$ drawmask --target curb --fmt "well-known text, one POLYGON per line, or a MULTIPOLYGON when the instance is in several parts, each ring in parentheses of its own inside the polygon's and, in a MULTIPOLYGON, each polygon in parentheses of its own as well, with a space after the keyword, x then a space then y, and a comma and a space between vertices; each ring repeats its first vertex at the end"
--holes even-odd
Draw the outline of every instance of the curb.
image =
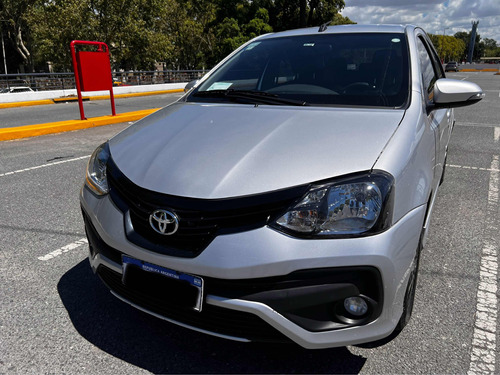
MULTIPOLYGON (((4 108, 8 108, 21 107, 43 105, 54 104, 58 102, 64 101, 63 98, 58 98, 56 99, 49 99, 26 101, 20 102, 4 103, 0 103, 0 109, 4 108)), ((173 93, 183 92, 185 89, 172 89, 168 90, 152 91, 133 93, 121 94, 114 95, 115 100, 116 99, 134 97, 146 96, 166 94, 173 93)), ((103 100, 110 99, 110 95, 99 95, 95 96, 85 97, 91 100, 103 100)), ((77 97, 74 98, 77 100, 77 97)))
POLYGON ((118 123, 136 121, 160 109, 159 107, 154 109, 142 110, 118 114, 115 116, 108 115, 99 117, 89 118, 85 120, 69 120, 42 124, 21 126, 20 127, 2 128, 0 130, 0 141, 12 140, 49 134, 57 133, 94 127, 118 123))
POLYGON ((22 107, 33 106, 50 104, 54 104, 53 100, 47 99, 43 99, 45 100, 37 100, 21 102, 4 103, 0 103, 0 109, 7 108, 22 107))
MULTIPOLYGON (((157 95, 173 93, 184 92, 184 89, 172 89, 168 90, 154 91, 147 92, 131 93, 114 95, 114 99, 121 98, 138 97, 142 96, 146 96, 157 95)), ((91 101, 94 100, 101 100, 110 99, 110 95, 104 95, 100 96, 93 96, 89 97, 91 101)))
POLYGON ((484 69, 471 69, 465 68, 467 69, 460 69, 459 72, 496 72, 499 70, 497 69, 492 69, 488 68, 484 69))

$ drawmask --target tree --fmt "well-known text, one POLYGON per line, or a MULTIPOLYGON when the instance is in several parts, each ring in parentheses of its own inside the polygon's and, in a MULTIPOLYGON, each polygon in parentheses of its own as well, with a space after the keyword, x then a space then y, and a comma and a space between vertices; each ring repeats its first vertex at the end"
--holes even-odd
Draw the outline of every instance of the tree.
POLYGON ((257 7, 258 2, 240 1, 227 1, 222 7, 218 9, 217 16, 211 26, 214 30, 216 47, 208 60, 211 66, 215 64, 241 45, 251 39, 263 34, 272 32, 273 28, 269 24, 270 19, 268 9, 257 7), (221 22, 217 19, 222 16, 226 17, 221 22), (234 14, 236 18, 228 16, 234 14))
POLYGON ((315 26, 319 26, 330 21, 333 24, 340 24, 353 23, 349 18, 341 16, 339 13, 345 6, 344 0, 274 0, 268 9, 271 17, 271 25, 275 31, 279 31, 301 27, 315 26))
POLYGON ((496 40, 488 38, 485 38, 482 40, 486 49, 490 49, 497 48, 498 46, 498 44, 496 40))
POLYGON ((485 57, 499 57, 500 55, 500 46, 499 46, 497 41, 493 39, 485 38, 483 41, 485 49, 484 54, 485 57))
MULTIPOLYGON (((466 60, 469 49, 470 42, 471 32, 462 32, 464 31, 455 33, 454 37, 461 40, 465 43, 466 47, 463 54, 460 58, 462 60, 466 60)), ((472 58, 474 60, 479 60, 480 57, 484 55, 485 46, 481 39, 479 34, 476 34, 474 50, 472 58)))
POLYGON ((338 13, 344 6, 344 0, 2 0, 0 7, 1 16, 9 21, 9 36, 18 35, 13 39, 23 64, 33 63, 43 68, 49 60, 56 71, 67 71, 72 69, 69 45, 73 39, 103 41, 110 47, 113 69, 134 70, 153 69, 156 62, 162 62, 170 69, 196 69, 212 66, 243 43, 261 34, 304 26, 318 26, 327 22, 334 24, 353 23, 338 13))
POLYGON ((466 46, 463 40, 456 38, 452 36, 436 35, 428 34, 437 52, 441 59, 445 61, 460 60, 463 55, 464 55, 466 46))
POLYGON ((169 68, 194 69, 200 69, 210 65, 207 60, 213 53, 215 45, 215 39, 214 30, 209 26, 214 22, 216 14, 216 6, 211 0, 184 0, 182 1, 169 1, 168 7, 164 7, 158 14, 160 20, 162 32, 170 36, 172 40, 171 50, 171 54, 165 56, 164 60, 169 68))
POLYGON ((27 40, 29 34, 29 30, 26 17, 29 9, 36 0, 2 0, 0 3, 0 10, 1 28, 2 30, 6 29, 7 36, 18 55, 21 64, 28 66, 29 70, 32 70, 32 55, 29 49, 27 40))
POLYGON ((259 35, 270 32, 296 28, 303 26, 318 26, 327 22, 334 24, 354 23, 346 17, 341 16, 339 12, 345 5, 344 0, 221 0, 216 0, 217 10, 215 19, 211 26, 215 31, 216 46, 213 57, 208 61, 215 63, 227 55, 244 42, 259 35))
POLYGON ((170 0, 53 0, 49 2, 38 1, 31 11, 29 17, 37 51, 37 62, 41 64, 47 61, 52 61, 56 70, 71 70, 71 56, 69 47, 71 40, 95 40, 105 42, 109 46, 112 59, 112 64, 115 69, 152 69, 155 62, 164 58, 171 48, 171 41, 168 34, 163 32, 159 19, 155 15, 157 10, 169 5, 170 0))

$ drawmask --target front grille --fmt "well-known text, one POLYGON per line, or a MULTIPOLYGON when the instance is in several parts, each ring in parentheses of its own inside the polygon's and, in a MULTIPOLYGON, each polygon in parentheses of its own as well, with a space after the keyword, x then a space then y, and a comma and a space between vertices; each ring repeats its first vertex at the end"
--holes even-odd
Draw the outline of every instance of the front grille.
POLYGON ((304 194, 308 187, 307 185, 273 192, 243 197, 223 199, 200 199, 175 196, 158 193, 138 186, 130 181, 118 168, 110 157, 107 168, 107 173, 111 197, 117 206, 125 213, 126 219, 125 226, 128 239, 135 244, 153 251, 169 255, 187 257, 195 257, 208 246, 215 237, 222 234, 235 233, 262 227, 275 218, 304 194), (160 235, 152 229, 149 222, 150 213, 158 209, 165 209, 173 212, 179 217, 179 229, 175 234, 168 236, 160 235))
POLYGON ((248 339, 252 341, 283 342, 289 342, 288 338, 256 316, 252 314, 205 304, 201 313, 185 307, 182 303, 178 304, 175 300, 165 298, 157 288, 148 290, 142 288, 138 289, 122 284, 121 274, 101 265, 96 272, 107 287, 125 299, 147 310, 178 322, 194 327, 219 334, 229 336, 248 339))

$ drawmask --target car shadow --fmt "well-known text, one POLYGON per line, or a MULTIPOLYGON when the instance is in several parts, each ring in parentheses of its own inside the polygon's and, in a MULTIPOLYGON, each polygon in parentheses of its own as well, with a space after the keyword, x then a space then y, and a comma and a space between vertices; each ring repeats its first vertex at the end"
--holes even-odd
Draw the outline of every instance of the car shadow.
POLYGON ((137 310, 115 298, 92 272, 86 259, 63 275, 58 284, 58 292, 72 322, 78 333, 95 346, 115 357, 154 373, 321 373, 358 373, 367 359, 350 353, 346 348, 316 350, 306 350, 294 344, 283 344, 242 343, 221 339, 182 328, 137 310))

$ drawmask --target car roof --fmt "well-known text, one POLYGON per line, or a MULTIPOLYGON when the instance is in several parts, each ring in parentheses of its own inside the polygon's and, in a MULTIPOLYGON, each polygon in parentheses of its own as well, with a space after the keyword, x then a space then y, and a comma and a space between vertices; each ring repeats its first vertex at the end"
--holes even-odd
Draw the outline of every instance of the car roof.
MULTIPOLYGON (((334 25, 328 26, 325 30, 320 33, 325 34, 359 33, 405 33, 406 28, 415 28, 415 26, 409 25, 376 24, 370 25, 365 25, 351 24, 349 25, 334 25)), ((312 27, 267 34, 257 39, 264 39, 282 37, 306 35, 319 34, 319 26, 312 27)))

